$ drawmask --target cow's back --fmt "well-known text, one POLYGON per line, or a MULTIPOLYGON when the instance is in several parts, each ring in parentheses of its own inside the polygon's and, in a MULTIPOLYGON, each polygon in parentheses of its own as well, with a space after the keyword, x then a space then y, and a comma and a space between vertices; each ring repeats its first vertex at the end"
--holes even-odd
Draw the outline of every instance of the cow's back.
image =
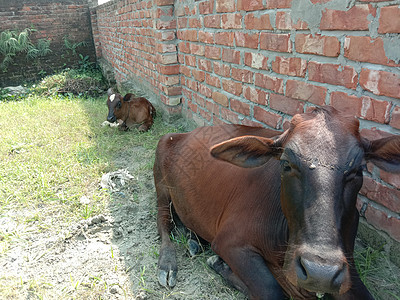
POLYGON ((259 168, 244 169, 216 159, 211 156, 210 149, 213 145, 231 138, 247 135, 270 137, 274 136, 278 132, 272 130, 236 125, 223 125, 221 126, 199 128, 190 133, 165 135, 160 141, 157 151, 155 167, 156 184, 162 184, 168 188, 174 208, 184 225, 209 242, 213 242, 219 234, 229 234, 228 230, 235 230, 235 237, 253 239, 247 232, 263 232, 267 237, 266 230, 270 228, 272 237, 277 234, 276 225, 282 222, 282 215, 279 202, 280 179, 279 172, 279 162, 272 158, 266 165, 259 168), (247 218, 260 218, 258 222, 248 222, 247 218), (266 222, 270 222, 275 227, 267 227, 266 222), (265 176, 265 172, 269 172, 272 176, 265 176), (268 218, 265 218, 265 211, 269 214, 268 218), (253 228, 246 227, 252 223, 253 228))

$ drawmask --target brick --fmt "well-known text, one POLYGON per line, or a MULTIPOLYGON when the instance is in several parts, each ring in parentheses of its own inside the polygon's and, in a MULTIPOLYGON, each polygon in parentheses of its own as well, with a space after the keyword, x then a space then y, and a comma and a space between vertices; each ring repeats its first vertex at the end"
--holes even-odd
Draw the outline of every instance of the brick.
POLYGON ((213 46, 205 46, 205 56, 206 58, 215 59, 220 59, 221 57, 221 49, 213 46))
POLYGON ((273 28, 270 21, 270 15, 268 14, 263 14, 259 16, 253 13, 252 13, 245 15, 245 28, 249 30, 273 30, 273 28))
POLYGON ((361 97, 362 102, 361 113, 361 117, 364 119, 379 123, 385 124, 389 123, 390 111, 392 106, 391 102, 385 101, 380 101, 366 96, 362 96, 364 97, 361 97))
POLYGON ((239 113, 243 115, 249 116, 250 114, 250 105, 241 101, 235 99, 231 99, 230 102, 230 106, 232 110, 239 113))
POLYGON ((156 28, 160 30, 169 29, 175 29, 177 24, 176 20, 162 21, 164 20, 157 20, 156 23, 156 28))
POLYGON ((161 99, 163 103, 169 106, 175 106, 180 104, 181 102, 181 97, 177 96, 178 97, 173 97, 169 96, 161 95, 161 99))
POLYGON ((367 36, 349 36, 345 38, 344 51, 344 56, 351 60, 363 62, 367 62, 384 65, 393 66, 400 66, 400 64, 395 64, 395 62, 388 59, 385 52, 383 40, 380 38, 373 39, 367 36))
POLYGON ((199 3, 199 13, 202 14, 210 14, 214 11, 213 10, 214 1, 210 1, 212 0, 208 1, 204 1, 199 3))
POLYGON ((281 52, 292 52, 291 46, 290 35, 291 34, 279 34, 262 32, 260 36, 260 48, 264 50, 267 50, 281 52))
POLYGON ((389 217, 384 211, 379 209, 379 208, 368 205, 368 206, 365 212, 365 217, 368 223, 369 223, 378 229, 383 230, 387 233, 394 239, 400 242, 400 219, 393 217, 389 217))
POLYGON ((195 43, 190 43, 190 53, 194 55, 204 56, 205 52, 205 50, 204 45, 194 44, 195 43))
POLYGON ((180 65, 160 65, 159 69, 160 69, 159 73, 166 75, 172 75, 179 74, 180 70, 180 65))
POLYGON ((299 20, 295 23, 293 22, 290 13, 291 12, 279 11, 276 14, 276 28, 280 30, 293 30, 291 29, 300 30, 304 30, 308 29, 308 25, 307 22, 299 20))
POLYGON ((352 115, 368 120, 381 123, 387 123, 391 106, 391 103, 386 101, 379 101, 365 96, 359 97, 347 94, 343 92, 332 92, 331 97, 330 104, 337 109, 348 115, 352 115))
POLYGON ((156 17, 159 18, 163 17, 164 16, 173 16, 173 8, 168 6, 169 7, 161 7, 157 8, 156 13, 156 17))
POLYGON ((185 75, 183 76, 190 77, 191 75, 191 73, 190 68, 189 68, 186 66, 182 64, 180 67, 180 74, 185 75))
POLYGON ((187 79, 185 85, 190 89, 193 91, 197 92, 199 89, 199 84, 198 82, 193 80, 187 79))
POLYGON ((370 15, 374 17, 376 16, 376 8, 369 4, 364 4, 360 5, 356 5, 346 11, 340 10, 326 9, 322 11, 322 16, 320 26, 320 30, 354 30, 352 31, 361 30, 369 30, 369 26, 371 22, 370 15))
POLYGON ((156 0, 155 3, 158 6, 172 5, 174 4, 174 0, 156 0))
POLYGON ((295 43, 295 48, 298 53, 308 54, 312 54, 331 57, 337 57, 340 52, 340 44, 339 40, 335 37, 331 36, 323 36, 317 33, 314 37, 312 34, 296 34, 295 43))
POLYGON ((350 89, 356 89, 358 81, 358 75, 353 67, 346 66, 342 66, 338 64, 324 64, 310 61, 308 65, 309 80, 314 81, 336 85, 340 85, 350 89))
POLYGON ((188 66, 195 67, 196 65, 196 57, 191 55, 186 55, 185 58, 185 64, 188 66))
POLYGON ((273 62, 271 63, 271 67, 274 72, 290 76, 305 77, 307 66, 307 61, 303 59, 296 57, 288 57, 288 58, 277 56, 273 62))
MULTIPOLYGON (((201 116, 209 122, 212 120, 212 116, 211 113, 205 110, 201 109, 199 109, 199 112, 201 116)), ((204 125, 206 125, 205 123, 204 125)))
POLYGON ((203 82, 205 79, 205 73, 204 71, 196 70, 192 70, 192 74, 194 79, 198 81, 203 82))
POLYGON ((240 32, 235 32, 235 38, 236 46, 239 47, 243 47, 257 49, 258 47, 259 35, 258 33, 252 34, 240 32))
POLYGON ((209 32, 199 31, 199 42, 210 44, 213 44, 214 42, 214 34, 209 32))
POLYGON ((230 66, 227 65, 220 62, 214 62, 213 64, 214 72, 217 76, 218 75, 225 77, 230 77, 230 66))
POLYGON ((176 96, 181 95, 182 91, 182 87, 180 86, 163 86, 163 88, 162 89, 165 94, 169 96, 176 96))
POLYGON ((212 70, 212 64, 209 60, 203 59, 199 59, 198 61, 198 65, 199 69, 209 72, 213 71, 212 70))
POLYGON ((238 96, 240 96, 242 92, 242 83, 231 80, 222 79, 222 86, 225 91, 231 94, 238 96))
POLYGON ((255 76, 255 85, 272 91, 283 94, 283 81, 282 79, 258 73, 256 73, 255 76))
POLYGON ((157 54, 157 61, 162 64, 176 64, 178 62, 178 58, 176 53, 172 54, 157 54))
POLYGON ((219 114, 219 111, 220 107, 216 104, 215 103, 210 101, 206 101, 205 105, 206 109, 212 113, 212 114, 217 115, 219 114))
POLYGON ((198 89, 200 93, 208 98, 211 98, 212 96, 212 90, 208 87, 207 86, 200 83, 199 84, 198 89))
POLYGON ((242 24, 242 18, 241 14, 234 13, 236 14, 226 14, 222 15, 221 26, 224 29, 241 29, 243 25, 242 24))
POLYGON ((320 106, 325 104, 325 100, 327 92, 327 88, 317 86, 300 81, 294 80, 288 80, 286 84, 286 96, 296 99, 303 100, 320 106))
POLYGON ((157 32, 155 36, 156 36, 157 40, 164 41, 171 41, 175 39, 176 37, 175 31, 159 31, 161 32, 157 32))
POLYGON ((220 88, 221 85, 220 80, 218 77, 210 75, 211 74, 206 74, 206 83, 209 85, 211 85, 215 87, 220 88))
POLYGON ((223 107, 221 107, 221 119, 222 117, 225 121, 226 120, 231 123, 238 124, 240 123, 240 121, 237 114, 234 112, 230 110, 223 107))
POLYGON ((238 0, 238 10, 251 11, 260 10, 264 8, 263 5, 262 0, 238 0))
POLYGON ((222 59, 223 61, 232 63, 236 64, 240 64, 240 52, 236 50, 232 49, 223 49, 222 52, 222 59))
POLYGON ((210 16, 205 16, 204 19, 204 27, 209 28, 221 28, 221 16, 219 15, 214 15, 210 16))
POLYGON ((383 71, 374 70, 366 69, 362 69, 360 75, 359 81, 362 88, 371 92, 377 95, 381 95, 400 99, 400 76, 394 73, 383 71))
POLYGON ((198 41, 197 32, 197 30, 185 30, 183 33, 183 39, 189 41, 198 41))
POLYGON ((253 102, 261 105, 266 106, 268 105, 268 101, 269 95, 268 93, 262 90, 249 86, 244 86, 243 89, 243 96, 247 99, 253 102))
POLYGON ((232 68, 232 78, 239 81, 246 83, 252 83, 253 79, 253 72, 250 72, 252 71, 236 68, 232 68))
POLYGON ((268 57, 258 53, 254 53, 246 52, 245 55, 245 65, 249 66, 256 69, 261 69, 268 70, 268 64, 267 66, 268 57))
POLYGON ((398 106, 396 106, 393 111, 392 114, 391 119, 389 125, 395 128, 400 129, 400 107, 398 106))
POLYGON ((236 5, 235 0, 216 0, 216 12, 221 13, 226 13, 236 11, 236 5))
POLYGON ((268 0, 267 3, 267 9, 282 8, 291 8, 292 2, 292 0, 268 0))
POLYGON ((294 115, 298 113, 303 113, 304 111, 304 102, 288 97, 282 95, 276 94, 271 94, 270 97, 269 102, 270 108, 293 116, 294 115))
POLYGON ((219 32, 215 34, 215 43, 221 45, 229 46, 233 46, 234 37, 234 33, 232 32, 219 32))
POLYGON ((170 86, 179 84, 180 80, 180 76, 179 75, 167 76, 160 75, 158 78, 158 79, 161 83, 165 85, 169 85, 170 86))
POLYGON ((278 128, 282 121, 282 117, 278 114, 268 111, 261 107, 255 106, 254 109, 254 118, 259 121, 273 128, 279 129, 278 128))
POLYGON ((229 103, 228 97, 225 95, 219 92, 213 92, 212 94, 212 98, 214 101, 215 102, 223 106, 228 107, 229 103))
POLYGON ((200 28, 202 27, 201 20, 197 18, 190 18, 189 21, 189 27, 192 28, 200 28))
POLYGON ((396 5, 397 6, 392 6, 382 7, 381 10, 380 14, 379 21, 378 33, 400 33, 400 7, 396 5))
POLYGON ((380 178, 389 184, 398 189, 400 189, 400 176, 397 174, 386 172, 382 170, 379 170, 379 172, 380 178))

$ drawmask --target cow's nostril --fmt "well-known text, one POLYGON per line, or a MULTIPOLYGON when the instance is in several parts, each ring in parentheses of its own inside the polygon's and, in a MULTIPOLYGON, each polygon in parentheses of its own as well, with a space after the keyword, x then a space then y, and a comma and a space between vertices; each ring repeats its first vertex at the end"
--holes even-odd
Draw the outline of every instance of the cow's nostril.
POLYGON ((116 117, 114 116, 108 116, 107 119, 108 122, 112 123, 116 121, 116 117))
POLYGON ((302 263, 302 259, 300 257, 297 261, 296 266, 296 273, 299 279, 305 281, 307 278, 307 272, 305 268, 302 263))

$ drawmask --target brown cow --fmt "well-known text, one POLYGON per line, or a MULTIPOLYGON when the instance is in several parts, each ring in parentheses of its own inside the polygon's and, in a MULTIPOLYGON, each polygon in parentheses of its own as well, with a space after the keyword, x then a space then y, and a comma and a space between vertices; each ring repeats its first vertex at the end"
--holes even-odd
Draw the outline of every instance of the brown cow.
POLYGON ((199 128, 190 133, 165 135, 159 142, 154 167, 154 176, 158 200, 158 229, 162 240, 158 265, 160 285, 173 287, 176 283, 177 267, 174 247, 169 237, 172 227, 171 212, 178 216, 182 223, 199 236, 210 243, 217 256, 210 258, 208 263, 230 283, 253 299, 284 299, 284 295, 299 299, 312 299, 323 294, 329 299, 373 299, 360 279, 354 265, 353 252, 359 216, 356 206, 357 195, 363 180, 363 169, 368 161, 387 171, 400 173, 400 135, 373 141, 360 137, 358 119, 341 116, 333 107, 315 108, 309 113, 294 116, 291 122, 290 129, 279 135, 267 129, 233 125, 199 128))
POLYGON ((146 99, 142 97, 134 97, 134 95, 129 93, 122 97, 122 95, 118 93, 114 93, 112 89, 109 88, 107 101, 108 111, 107 121, 111 123, 118 121, 120 123, 119 129, 125 131, 132 128, 138 128, 139 131, 148 131, 153 123, 153 119, 156 115, 156 111, 152 104, 146 99))

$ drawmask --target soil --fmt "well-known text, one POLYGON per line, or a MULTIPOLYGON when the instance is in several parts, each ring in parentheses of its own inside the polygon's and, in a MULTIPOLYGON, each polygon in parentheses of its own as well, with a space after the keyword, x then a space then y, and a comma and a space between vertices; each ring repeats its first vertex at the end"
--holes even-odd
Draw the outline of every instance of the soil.
POLYGON ((206 248, 204 253, 191 258, 185 246, 185 239, 176 234, 177 257, 179 268, 177 285, 172 289, 163 288, 159 285, 157 277, 157 265, 160 242, 156 226, 156 209, 155 192, 151 168, 149 166, 153 154, 140 147, 136 147, 120 155, 115 164, 117 169, 127 170, 134 178, 124 178, 122 186, 121 178, 111 177, 116 186, 110 193, 110 205, 104 213, 76 223, 58 232, 51 230, 43 230, 34 221, 23 225, 17 222, 12 216, 21 212, 10 212, 8 216, 0 216, 0 229, 4 232, 21 232, 18 243, 14 244, 0 259, 0 299, 218 299, 245 299, 243 295, 227 286, 220 277, 206 265, 206 259, 213 254, 206 248), (7 281, 7 290, 1 288, 3 279, 7 281))

